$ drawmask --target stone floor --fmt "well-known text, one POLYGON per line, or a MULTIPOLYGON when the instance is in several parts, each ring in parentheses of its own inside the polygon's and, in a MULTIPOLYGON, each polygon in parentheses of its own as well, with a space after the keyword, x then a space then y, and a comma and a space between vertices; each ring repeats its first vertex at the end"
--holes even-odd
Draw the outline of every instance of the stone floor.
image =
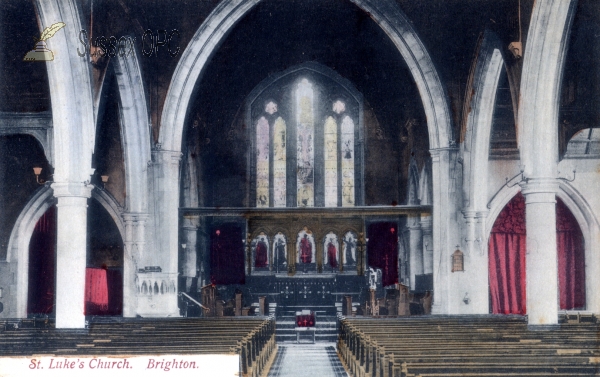
POLYGON ((279 345, 277 355, 268 375, 268 377, 348 377, 337 355, 335 347, 335 343, 318 343, 314 344, 287 344, 279 345))

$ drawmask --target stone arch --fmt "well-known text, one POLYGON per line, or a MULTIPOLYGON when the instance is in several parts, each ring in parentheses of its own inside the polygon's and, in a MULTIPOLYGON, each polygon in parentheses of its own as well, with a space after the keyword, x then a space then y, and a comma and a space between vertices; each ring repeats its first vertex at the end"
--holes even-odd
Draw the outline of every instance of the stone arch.
POLYGON ((32 136, 37 140, 45 154, 46 158, 51 165, 54 165, 53 148, 53 140, 52 115, 50 112, 32 113, 16 113, 0 112, 0 124, 3 124, 0 128, 0 135, 12 135, 23 134, 32 136))
POLYGON ((600 293, 597 289, 600 285, 600 224, 589 203, 569 182, 561 180, 559 183, 559 190, 556 196, 561 199, 578 222, 584 238, 584 247, 586 271, 586 279, 585 286, 587 310, 596 313, 600 312, 600 293))
MULTIPOLYGON (((591 207, 587 200, 567 181, 561 180, 559 186, 556 196, 561 199, 576 219, 583 234, 585 245, 586 283, 586 294, 587 310, 594 312, 600 311, 600 292, 596 289, 600 284, 600 224, 591 207)), ((489 236, 496 219, 502 210, 507 204, 521 189, 519 185, 512 187, 503 187, 489 205, 490 210, 487 216, 485 234, 485 239, 481 242, 486 254, 489 236)))
POLYGON ((124 156, 127 194, 125 207, 128 212, 141 213, 147 212, 148 207, 147 176, 148 163, 151 159, 150 146, 150 122, 140 66, 137 53, 122 56, 119 54, 112 60, 119 91, 119 114, 122 127, 122 141, 124 156))
POLYGON ((65 52, 59 54, 55 53, 53 62, 46 65, 48 76, 52 106, 53 140, 61 148, 54 148, 54 182, 83 182, 89 180, 92 173, 91 163, 95 142, 95 135, 94 106, 92 90, 92 77, 89 60, 77 56, 77 47, 82 45, 78 39, 79 33, 82 29, 80 8, 75 0, 61 1, 47 1, 37 0, 35 4, 41 29, 60 21, 65 23, 64 29, 56 33, 47 43, 50 50, 65 52))
POLYGON ((117 201, 109 192, 98 187, 95 187, 92 191, 92 198, 102 205, 102 206, 112 218, 119 231, 122 240, 125 241, 126 234, 124 221, 122 216, 124 211, 117 201))
MULTIPOLYGON (((207 18, 196 32, 191 41, 184 51, 172 78, 161 117, 161 127, 159 141, 163 149, 171 151, 180 151, 185 119, 194 87, 209 59, 225 36, 246 13, 261 0, 227 0, 220 3, 207 18)), ((390 0, 350 0, 355 5, 369 14, 395 44, 408 66, 419 90, 428 121, 430 145, 432 149, 447 147, 452 137, 451 120, 447 99, 437 72, 428 53, 411 24, 397 4, 390 0)))
MULTIPOLYGON (((56 204, 57 200, 53 195, 53 190, 48 186, 43 186, 34 195, 21 212, 10 235, 6 261, 9 263, 16 263, 17 267, 17 279, 16 316, 25 318, 27 315, 28 279, 29 243, 37 222, 40 218, 52 205, 56 204)), ((124 237, 125 231, 123 220, 121 216, 122 210, 115 199, 105 191, 97 188, 92 191, 92 198, 98 201, 114 220, 122 238, 124 237)))
POLYGON ((531 177, 556 178, 556 165, 558 158, 558 134, 557 134, 560 91, 563 69, 572 21, 575 13, 577 0, 567 0, 552 2, 537 2, 534 7, 528 34, 523 66, 520 90, 520 98, 518 116, 518 131, 517 139, 521 158, 526 176, 531 177))
POLYGON ((485 248, 485 255, 487 255, 487 243, 492 229, 495 221, 499 214, 510 201, 522 188, 518 185, 510 187, 504 185, 488 205, 489 211, 487 214, 485 225, 485 239, 481 241, 483 245, 481 246, 485 248))
POLYGON ((475 93, 471 96, 470 103, 465 105, 469 108, 465 132, 461 137, 464 141, 461 145, 461 152, 464 162, 463 186, 465 197, 465 209, 472 211, 486 211, 487 197, 487 186, 490 137, 498 83, 504 64, 502 53, 502 43, 496 35, 486 30, 478 50, 476 66, 467 93, 475 93))
POLYGON ((23 318, 27 318, 27 310, 29 271, 29 243, 35 227, 40 218, 57 200, 53 196, 53 190, 47 185, 40 188, 34 195, 21 212, 10 235, 6 262, 17 264, 16 297, 16 317, 23 318))

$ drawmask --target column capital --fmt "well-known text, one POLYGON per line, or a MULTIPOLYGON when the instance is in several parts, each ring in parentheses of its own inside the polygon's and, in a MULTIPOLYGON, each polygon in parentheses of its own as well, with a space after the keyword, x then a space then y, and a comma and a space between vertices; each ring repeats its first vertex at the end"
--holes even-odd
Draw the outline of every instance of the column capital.
POLYGON ((152 159, 154 164, 164 164, 162 163, 179 164, 182 156, 181 151, 171 150, 165 150, 156 148, 152 150, 152 159))
POLYGON ((487 211, 477 211, 475 215, 476 218, 479 219, 486 219, 489 213, 489 211, 485 210, 487 211))
POLYGON ((464 217, 466 220, 470 220, 474 219, 477 215, 477 211, 468 209, 469 210, 463 210, 462 213, 464 217))
POLYGON ((94 186, 90 184, 88 184, 81 182, 55 182, 50 186, 53 190, 53 194, 56 198, 71 197, 90 198, 92 190, 94 186))
POLYGON ((535 203, 556 203, 556 194, 559 188, 559 181, 555 178, 528 178, 525 183, 521 184, 522 190, 521 190, 526 200, 526 204, 535 203))
POLYGON ((145 222, 149 219, 150 215, 148 213, 134 212, 127 212, 122 214, 122 216, 125 222, 145 222))

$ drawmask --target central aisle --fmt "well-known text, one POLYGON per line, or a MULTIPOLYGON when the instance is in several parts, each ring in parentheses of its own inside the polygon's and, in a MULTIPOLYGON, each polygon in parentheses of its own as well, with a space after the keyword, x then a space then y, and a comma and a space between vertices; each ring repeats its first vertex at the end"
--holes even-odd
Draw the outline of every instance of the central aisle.
POLYGON ((348 377, 337 355, 335 347, 335 343, 317 343, 315 344, 289 344, 279 345, 276 358, 267 377, 348 377))

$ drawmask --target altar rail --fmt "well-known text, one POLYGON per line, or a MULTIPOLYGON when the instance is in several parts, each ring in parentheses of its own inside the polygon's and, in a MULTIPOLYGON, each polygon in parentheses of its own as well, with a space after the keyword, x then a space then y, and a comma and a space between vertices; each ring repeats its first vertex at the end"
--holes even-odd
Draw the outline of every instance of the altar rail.
POLYGON ((597 375, 600 370, 600 350, 598 338, 599 327, 596 323, 582 324, 565 324, 541 331, 529 331, 525 317, 499 316, 458 316, 450 317, 390 318, 368 319, 361 318, 347 319, 340 317, 339 326, 338 351, 353 377, 474 376, 584 376, 597 375))

